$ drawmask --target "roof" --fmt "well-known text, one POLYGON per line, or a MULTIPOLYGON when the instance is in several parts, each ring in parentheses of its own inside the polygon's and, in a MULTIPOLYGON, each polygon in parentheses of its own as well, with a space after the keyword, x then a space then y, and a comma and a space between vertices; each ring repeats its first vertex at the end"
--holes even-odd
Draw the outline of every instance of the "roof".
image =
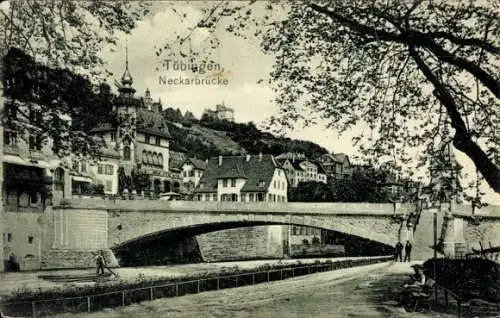
POLYGON ((298 159, 302 160, 307 158, 306 157, 305 154, 301 153, 288 152, 284 153, 283 153, 275 157, 275 159, 298 159))
POLYGON ((171 138, 166 122, 161 114, 147 109, 138 109, 137 114, 137 131, 146 133, 167 138, 171 138))
POLYGON ((182 152, 169 151, 169 169, 172 170, 181 170, 181 168, 183 164, 186 160, 186 154, 182 152))
POLYGON ((194 158, 187 158, 183 163, 183 164, 188 162, 192 164, 194 167, 195 168, 201 170, 205 170, 207 167, 207 162, 200 159, 194 158))
POLYGON ((349 157, 346 154, 342 153, 329 153, 321 156, 321 157, 326 156, 332 159, 333 161, 341 163, 346 159, 349 161, 349 157))
POLYGON ((251 156, 248 162, 245 156, 223 156, 221 165, 219 167, 219 156, 209 159, 206 169, 198 184, 204 184, 203 188, 198 187, 193 191, 198 192, 217 192, 217 180, 221 178, 243 178, 247 179, 245 185, 242 187, 241 192, 262 192, 267 190, 272 180, 275 170, 279 167, 272 155, 251 156), (264 186, 259 186, 262 181, 264 186))
MULTIPOLYGON (((137 131, 155 136, 160 136, 166 138, 171 138, 171 136, 168 129, 167 124, 162 115, 154 111, 143 108, 139 108, 137 111, 137 131)), ((100 123, 100 124, 90 131, 93 133, 98 132, 108 132, 116 129, 116 125, 109 122, 100 123)), ((139 102, 141 100, 136 100, 139 102)))
POLYGON ((102 157, 115 158, 119 158, 121 157, 119 153, 119 152, 114 149, 110 147, 104 147, 100 150, 100 154, 102 157))

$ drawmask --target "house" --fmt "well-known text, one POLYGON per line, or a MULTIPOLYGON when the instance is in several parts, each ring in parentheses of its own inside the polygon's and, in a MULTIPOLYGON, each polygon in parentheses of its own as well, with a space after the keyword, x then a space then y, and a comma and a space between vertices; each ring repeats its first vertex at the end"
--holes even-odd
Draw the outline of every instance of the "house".
POLYGON ((318 163, 308 159, 304 154, 289 153, 285 153, 276 157, 277 162, 279 162, 282 167, 285 171, 289 182, 289 187, 297 187, 300 182, 304 182, 311 181, 318 182, 327 183, 327 177, 325 172, 322 166, 318 163))
POLYGON ((341 179, 347 180, 351 179, 352 175, 352 166, 348 156, 342 153, 328 153, 330 154, 325 154, 319 157, 318 161, 324 169, 326 174, 330 177, 337 180, 343 180, 341 179))
POLYGON ((196 158, 188 158, 183 162, 181 166, 183 182, 183 185, 187 192, 190 193, 197 187, 202 176, 207 167, 207 162, 196 158))
POLYGON ((109 148, 117 151, 119 155, 119 166, 124 169, 125 174, 130 176, 133 170, 139 173, 148 175, 151 182, 149 192, 159 193, 173 191, 180 191, 181 179, 179 171, 170 171, 170 143, 171 137, 166 123, 161 113, 162 109, 161 99, 154 103, 148 88, 143 97, 134 97, 136 90, 132 87, 133 79, 129 71, 127 58, 124 74, 121 79, 121 83, 117 83, 119 94, 113 104, 113 112, 115 120, 100 125, 92 130, 92 134, 101 137, 109 148))
POLYGON ((99 161, 95 162, 89 162, 88 160, 80 158, 72 158, 71 170, 70 171, 73 196, 81 196, 91 194, 95 185, 102 185, 104 194, 109 195, 114 195, 118 194, 118 171, 120 159, 120 156, 118 152, 112 149, 105 148, 101 150, 99 161))
POLYGON ((195 196, 194 199, 201 201, 228 201, 251 202, 257 201, 276 202, 287 202, 287 191, 288 185, 286 175, 283 169, 281 168, 272 155, 266 155, 261 154, 253 156, 251 155, 241 156, 219 156, 208 160, 206 169, 194 191, 195 196))

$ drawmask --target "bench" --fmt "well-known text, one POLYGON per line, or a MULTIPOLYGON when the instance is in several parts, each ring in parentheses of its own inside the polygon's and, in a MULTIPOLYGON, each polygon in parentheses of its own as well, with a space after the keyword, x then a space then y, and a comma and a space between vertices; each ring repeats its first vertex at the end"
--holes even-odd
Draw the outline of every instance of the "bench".
POLYGON ((421 286, 410 286, 406 288, 408 292, 405 304, 405 308, 410 312, 414 312, 418 309, 422 307, 423 304, 427 305, 429 311, 431 311, 432 292, 435 282, 433 279, 427 278, 425 284, 421 286))

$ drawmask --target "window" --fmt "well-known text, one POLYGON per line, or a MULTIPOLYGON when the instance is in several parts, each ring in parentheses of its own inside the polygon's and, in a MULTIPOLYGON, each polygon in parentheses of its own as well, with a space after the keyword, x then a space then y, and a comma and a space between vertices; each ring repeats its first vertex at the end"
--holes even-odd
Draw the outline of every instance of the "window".
POLYGON ((74 171, 78 171, 79 165, 77 160, 74 160, 73 163, 72 168, 74 171))
POLYGON ((249 196, 249 201, 252 202, 254 201, 254 193, 250 193, 249 196))
POLYGON ((97 173, 99 174, 103 174, 103 166, 102 164, 98 164, 97 173))
POLYGON ((231 179, 231 187, 236 187, 236 179, 232 178, 234 179, 231 179))
POLYGON ((150 142, 150 135, 146 134, 145 135, 145 143, 149 144, 150 142))
POLYGON ((85 173, 87 170, 87 166, 85 162, 81 162, 81 170, 79 170, 83 173, 85 173))
POLYGON ((270 194, 268 194, 268 201, 272 201, 272 195, 270 194))
POLYGON ((33 244, 33 238, 34 240, 33 236, 29 236, 28 238, 28 242, 29 244, 33 244))
POLYGON ((213 194, 213 201, 217 201, 217 194, 213 194))
POLYGON ((123 159, 126 160, 130 160, 131 158, 131 150, 129 146, 125 146, 123 149, 123 159))
POLYGON ((106 165, 105 166, 105 174, 108 175, 113 175, 113 166, 108 164, 106 165))
POLYGON ((117 132, 113 131, 111 133, 111 141, 116 141, 116 133, 117 132))
POLYGON ((259 181, 258 187, 259 186, 260 187, 264 187, 265 185, 265 181, 261 181, 263 180, 259 181))
POLYGON ((106 192, 111 192, 112 190, 112 181, 110 180, 106 180, 105 189, 106 192))
POLYGON ((16 146, 17 144, 17 133, 12 131, 8 131, 4 130, 4 139, 5 145, 16 146))
POLYGON ((197 200, 200 201, 202 200, 202 195, 200 194, 197 195, 197 200))
POLYGON ((246 193, 245 195, 244 193, 240 195, 241 199, 240 201, 245 202, 246 200, 246 193))
POLYGON ((12 240, 12 233, 8 233, 7 236, 7 242, 11 242, 12 240))
POLYGON ((29 149, 32 150, 41 150, 42 146, 42 139, 40 135, 34 136, 36 135, 30 135, 29 138, 29 149))
POLYGON ((38 202, 38 193, 35 191, 31 191, 30 194, 30 204, 36 205, 38 202))
POLYGON ((223 179, 223 187, 227 187, 228 185, 228 179, 223 179))
POLYGON ((277 184, 275 179, 273 182, 273 187, 276 188, 277 188, 277 184))
POLYGON ((161 143, 161 138, 158 136, 157 135, 155 142, 155 144, 159 146, 161 143))

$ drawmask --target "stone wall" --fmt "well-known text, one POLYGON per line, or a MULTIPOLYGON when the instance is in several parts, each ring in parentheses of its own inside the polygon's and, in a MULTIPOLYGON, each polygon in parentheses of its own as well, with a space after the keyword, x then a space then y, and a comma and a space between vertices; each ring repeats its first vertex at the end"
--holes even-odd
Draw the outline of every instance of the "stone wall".
POLYGON ((479 250, 480 246, 479 242, 481 242, 484 249, 489 248, 490 242, 493 247, 500 246, 500 217, 496 218, 489 218, 477 219, 474 222, 473 219, 466 219, 464 226, 464 238, 467 245, 467 249, 470 251, 473 248, 479 250))
POLYGON ((254 227, 246 227, 219 231, 203 234, 196 237, 197 239, 201 254, 204 261, 212 262, 217 261, 226 261, 250 259, 279 258, 283 258, 283 252, 282 231, 281 226, 256 226, 254 227))

